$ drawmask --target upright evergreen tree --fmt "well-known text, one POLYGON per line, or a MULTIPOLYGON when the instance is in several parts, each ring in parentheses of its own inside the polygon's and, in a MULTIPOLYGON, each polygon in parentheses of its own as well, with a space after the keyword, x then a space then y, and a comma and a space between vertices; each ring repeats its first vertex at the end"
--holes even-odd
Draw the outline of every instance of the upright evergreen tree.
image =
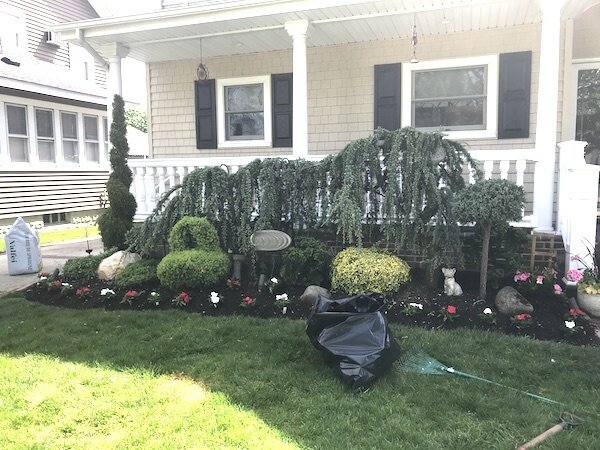
POLYGON ((119 95, 115 95, 113 103, 113 120, 110 131, 111 148, 110 153, 111 173, 106 185, 110 206, 99 219, 98 223, 101 236, 105 248, 116 247, 120 249, 125 248, 125 234, 132 228, 134 216, 137 206, 134 196, 129 191, 132 180, 132 173, 127 164, 129 148, 126 136, 126 125, 124 113, 124 101, 119 95))

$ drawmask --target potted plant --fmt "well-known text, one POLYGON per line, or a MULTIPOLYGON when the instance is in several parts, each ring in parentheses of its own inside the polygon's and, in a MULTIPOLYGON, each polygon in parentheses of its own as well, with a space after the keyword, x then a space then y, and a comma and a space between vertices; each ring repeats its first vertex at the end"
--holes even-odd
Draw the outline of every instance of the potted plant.
POLYGON ((585 267, 582 271, 578 269, 570 270, 567 275, 568 280, 578 282, 577 287, 577 299, 579 306, 589 314, 596 317, 600 317, 600 278, 599 267, 596 252, 588 249, 588 258, 584 259, 576 255, 572 259, 580 262, 585 267))

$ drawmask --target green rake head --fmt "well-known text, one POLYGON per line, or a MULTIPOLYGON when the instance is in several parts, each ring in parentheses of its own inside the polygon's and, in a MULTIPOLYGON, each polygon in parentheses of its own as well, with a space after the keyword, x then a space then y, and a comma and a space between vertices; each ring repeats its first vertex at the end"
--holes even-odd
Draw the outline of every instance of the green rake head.
POLYGON ((399 369, 403 371, 422 374, 441 375, 450 373, 453 369, 446 366, 430 356, 421 351, 417 351, 415 352, 409 352, 402 357, 399 362, 399 369))

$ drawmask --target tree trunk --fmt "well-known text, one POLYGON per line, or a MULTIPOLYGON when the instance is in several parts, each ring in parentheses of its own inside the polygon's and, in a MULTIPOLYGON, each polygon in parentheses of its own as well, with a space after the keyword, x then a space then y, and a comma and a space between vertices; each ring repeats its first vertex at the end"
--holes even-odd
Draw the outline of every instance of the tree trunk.
POLYGON ((486 295, 487 281, 488 261, 489 255, 489 247, 491 232, 491 223, 486 223, 488 224, 483 224, 484 236, 483 234, 482 252, 480 266, 480 275, 479 298, 485 299, 486 295))

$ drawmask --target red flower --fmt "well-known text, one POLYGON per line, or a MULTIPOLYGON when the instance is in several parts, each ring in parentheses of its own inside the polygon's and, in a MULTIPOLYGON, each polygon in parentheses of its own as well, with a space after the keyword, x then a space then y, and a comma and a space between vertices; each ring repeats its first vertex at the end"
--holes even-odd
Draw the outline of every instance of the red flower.
POLYGON ((83 287, 76 290, 76 296, 80 296, 79 297, 87 295, 91 290, 87 287, 83 287))
POLYGON ((452 305, 448 305, 446 308, 447 313, 450 314, 455 314, 456 312, 456 307, 452 305))
POLYGON ((124 295, 124 297, 129 299, 134 298, 138 295, 137 291, 133 290, 128 290, 124 295))
POLYGON ((255 300, 249 296, 246 296, 242 301, 248 305, 250 305, 254 304, 255 300))
POLYGON ((184 292, 180 292, 178 295, 179 298, 186 304, 190 302, 191 298, 188 294, 184 292))
POLYGON ((524 313, 516 315, 516 319, 520 321, 523 321, 531 318, 531 315, 529 314, 524 313))
POLYGON ((571 317, 575 317, 587 314, 585 312, 578 308, 572 308, 570 309, 569 310, 569 314, 571 317))

